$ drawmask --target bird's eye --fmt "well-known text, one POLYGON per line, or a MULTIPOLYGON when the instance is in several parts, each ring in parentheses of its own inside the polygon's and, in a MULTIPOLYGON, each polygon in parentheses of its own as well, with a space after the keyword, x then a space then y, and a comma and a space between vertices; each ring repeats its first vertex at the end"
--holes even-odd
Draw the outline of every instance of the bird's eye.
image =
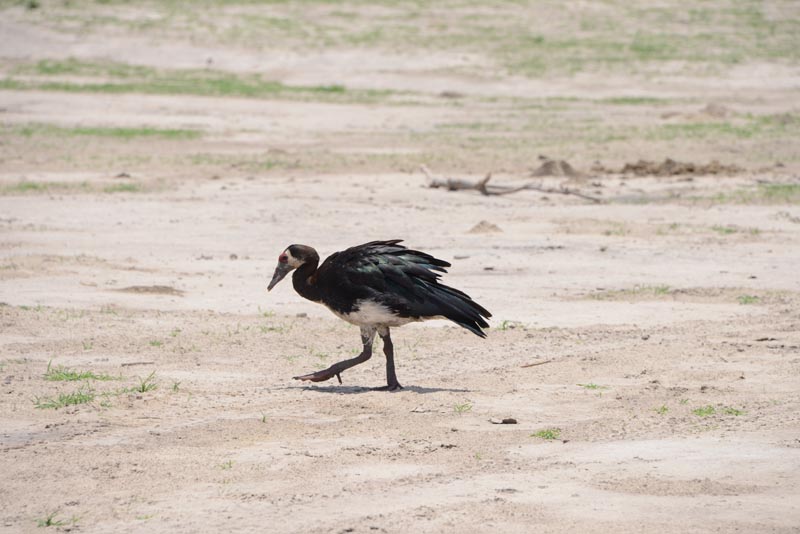
POLYGON ((281 263, 286 263, 288 262, 288 258, 287 255, 283 254, 281 256, 280 254, 278 261, 281 263))

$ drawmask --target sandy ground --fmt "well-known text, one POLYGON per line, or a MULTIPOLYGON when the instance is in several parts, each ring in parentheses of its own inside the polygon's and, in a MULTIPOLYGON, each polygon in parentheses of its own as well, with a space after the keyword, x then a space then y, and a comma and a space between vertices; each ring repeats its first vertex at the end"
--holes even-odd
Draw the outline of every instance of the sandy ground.
MULTIPOLYGON (((800 224, 797 136, 798 67, 790 62, 757 60, 729 66, 710 77, 667 65, 660 73, 584 71, 538 78, 505 72, 477 50, 400 51, 391 47, 357 45, 310 49, 288 44, 277 53, 188 33, 179 18, 170 41, 159 30, 104 27, 110 13, 130 21, 157 20, 161 12, 97 4, 86 21, 57 3, 28 12, 16 4, 3 7, 0 54, 5 80, 40 81, 51 75, 37 60, 107 61, 158 69, 197 68, 213 56, 215 68, 242 76, 261 72, 288 85, 339 84, 362 91, 397 90, 382 101, 372 93, 262 96, 88 92, 85 88, 7 85, 0 90, 3 127, 0 149, 0 531, 146 532, 799 532, 800 528, 800 224), (393 330, 402 392, 371 391, 385 382, 383 354, 343 374, 344 383, 301 384, 290 379, 358 353, 359 332, 319 306, 301 299, 286 282, 265 293, 277 256, 291 242, 312 245, 323 255, 369 240, 392 237, 454 263, 445 281, 467 292, 495 314, 485 341, 440 320, 393 330), (437 174, 475 180, 493 170, 492 184, 523 184, 541 152, 569 159, 583 174, 536 179, 543 187, 570 187, 603 200, 596 204, 571 195, 527 191, 499 197, 429 188, 417 165, 425 163, 437 174), (629 161, 666 158, 705 163, 713 159, 742 169, 717 175, 636 176, 613 171, 629 161), (731 120, 700 138, 692 126, 718 120, 731 120), (610 124, 638 132, 624 139, 610 124), (66 381, 66 371, 93 373, 66 381)), ((220 26, 259 7, 225 5, 220 26)), ((85 83, 88 75, 69 64, 59 83, 85 83)), ((315 6, 309 16, 334 17, 327 7, 315 6)), ((384 17, 395 9, 358 7, 384 17)), ((287 7, 261 8, 278 17, 287 7)))

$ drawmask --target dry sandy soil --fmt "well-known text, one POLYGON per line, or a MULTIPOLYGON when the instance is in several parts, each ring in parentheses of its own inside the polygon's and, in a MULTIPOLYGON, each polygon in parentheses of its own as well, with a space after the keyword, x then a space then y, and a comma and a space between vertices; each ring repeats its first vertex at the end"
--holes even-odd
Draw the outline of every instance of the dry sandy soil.
POLYGON ((102 532, 799 532, 800 518, 800 16, 796 2, 719 2, 686 11, 682 2, 499 3, 493 8, 467 2, 369 4, 199 2, 190 12, 173 3, 0 2, 0 532, 102 532), (383 354, 343 374, 344 383, 301 384, 290 378, 352 356, 359 348, 358 330, 296 295, 287 281, 265 293, 278 254, 290 243, 312 244, 324 255, 369 240, 394 238, 454 263, 445 281, 469 293, 495 314, 486 340, 440 321, 394 329, 401 392, 371 391, 385 382, 383 354), (476 180, 491 171, 493 184, 567 187, 603 200, 598 204, 573 195, 524 191, 502 196, 428 188, 421 163, 437 176, 476 180), (662 175, 621 173, 624 163, 669 158, 703 165, 715 160, 728 167, 662 175), (530 177, 543 155, 570 161, 578 176, 530 177))

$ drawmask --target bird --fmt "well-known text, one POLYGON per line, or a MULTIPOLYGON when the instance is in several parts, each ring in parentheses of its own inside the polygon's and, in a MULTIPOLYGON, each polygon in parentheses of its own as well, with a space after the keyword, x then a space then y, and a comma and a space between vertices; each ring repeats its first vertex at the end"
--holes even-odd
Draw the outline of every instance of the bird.
POLYGON ((363 349, 359 356, 338 362, 326 369, 292 378, 302 381, 321 382, 336 377, 341 385, 341 372, 370 359, 376 333, 382 340, 386 363, 386 385, 373 389, 393 391, 403 389, 396 376, 393 345, 389 330, 412 322, 445 318, 484 339, 491 313, 463 292, 438 282, 441 276, 451 264, 426 253, 404 247, 399 239, 382 241, 372 241, 331 254, 320 266, 320 257, 313 247, 293 243, 279 255, 277 267, 266 291, 270 291, 293 270, 292 280, 294 289, 304 298, 324 305, 338 317, 359 327, 363 349))

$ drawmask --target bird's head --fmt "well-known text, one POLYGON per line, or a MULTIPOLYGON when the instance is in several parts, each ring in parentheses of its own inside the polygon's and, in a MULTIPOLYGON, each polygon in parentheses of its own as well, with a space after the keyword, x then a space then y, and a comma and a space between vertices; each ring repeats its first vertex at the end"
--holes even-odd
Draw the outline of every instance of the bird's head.
POLYGON ((303 245, 294 244, 285 249, 279 256, 278 260, 278 264, 275 269, 272 279, 268 286, 267 290, 269 291, 276 285, 291 271, 298 268, 307 263, 312 263, 316 266, 319 260, 319 256, 313 248, 303 245))

